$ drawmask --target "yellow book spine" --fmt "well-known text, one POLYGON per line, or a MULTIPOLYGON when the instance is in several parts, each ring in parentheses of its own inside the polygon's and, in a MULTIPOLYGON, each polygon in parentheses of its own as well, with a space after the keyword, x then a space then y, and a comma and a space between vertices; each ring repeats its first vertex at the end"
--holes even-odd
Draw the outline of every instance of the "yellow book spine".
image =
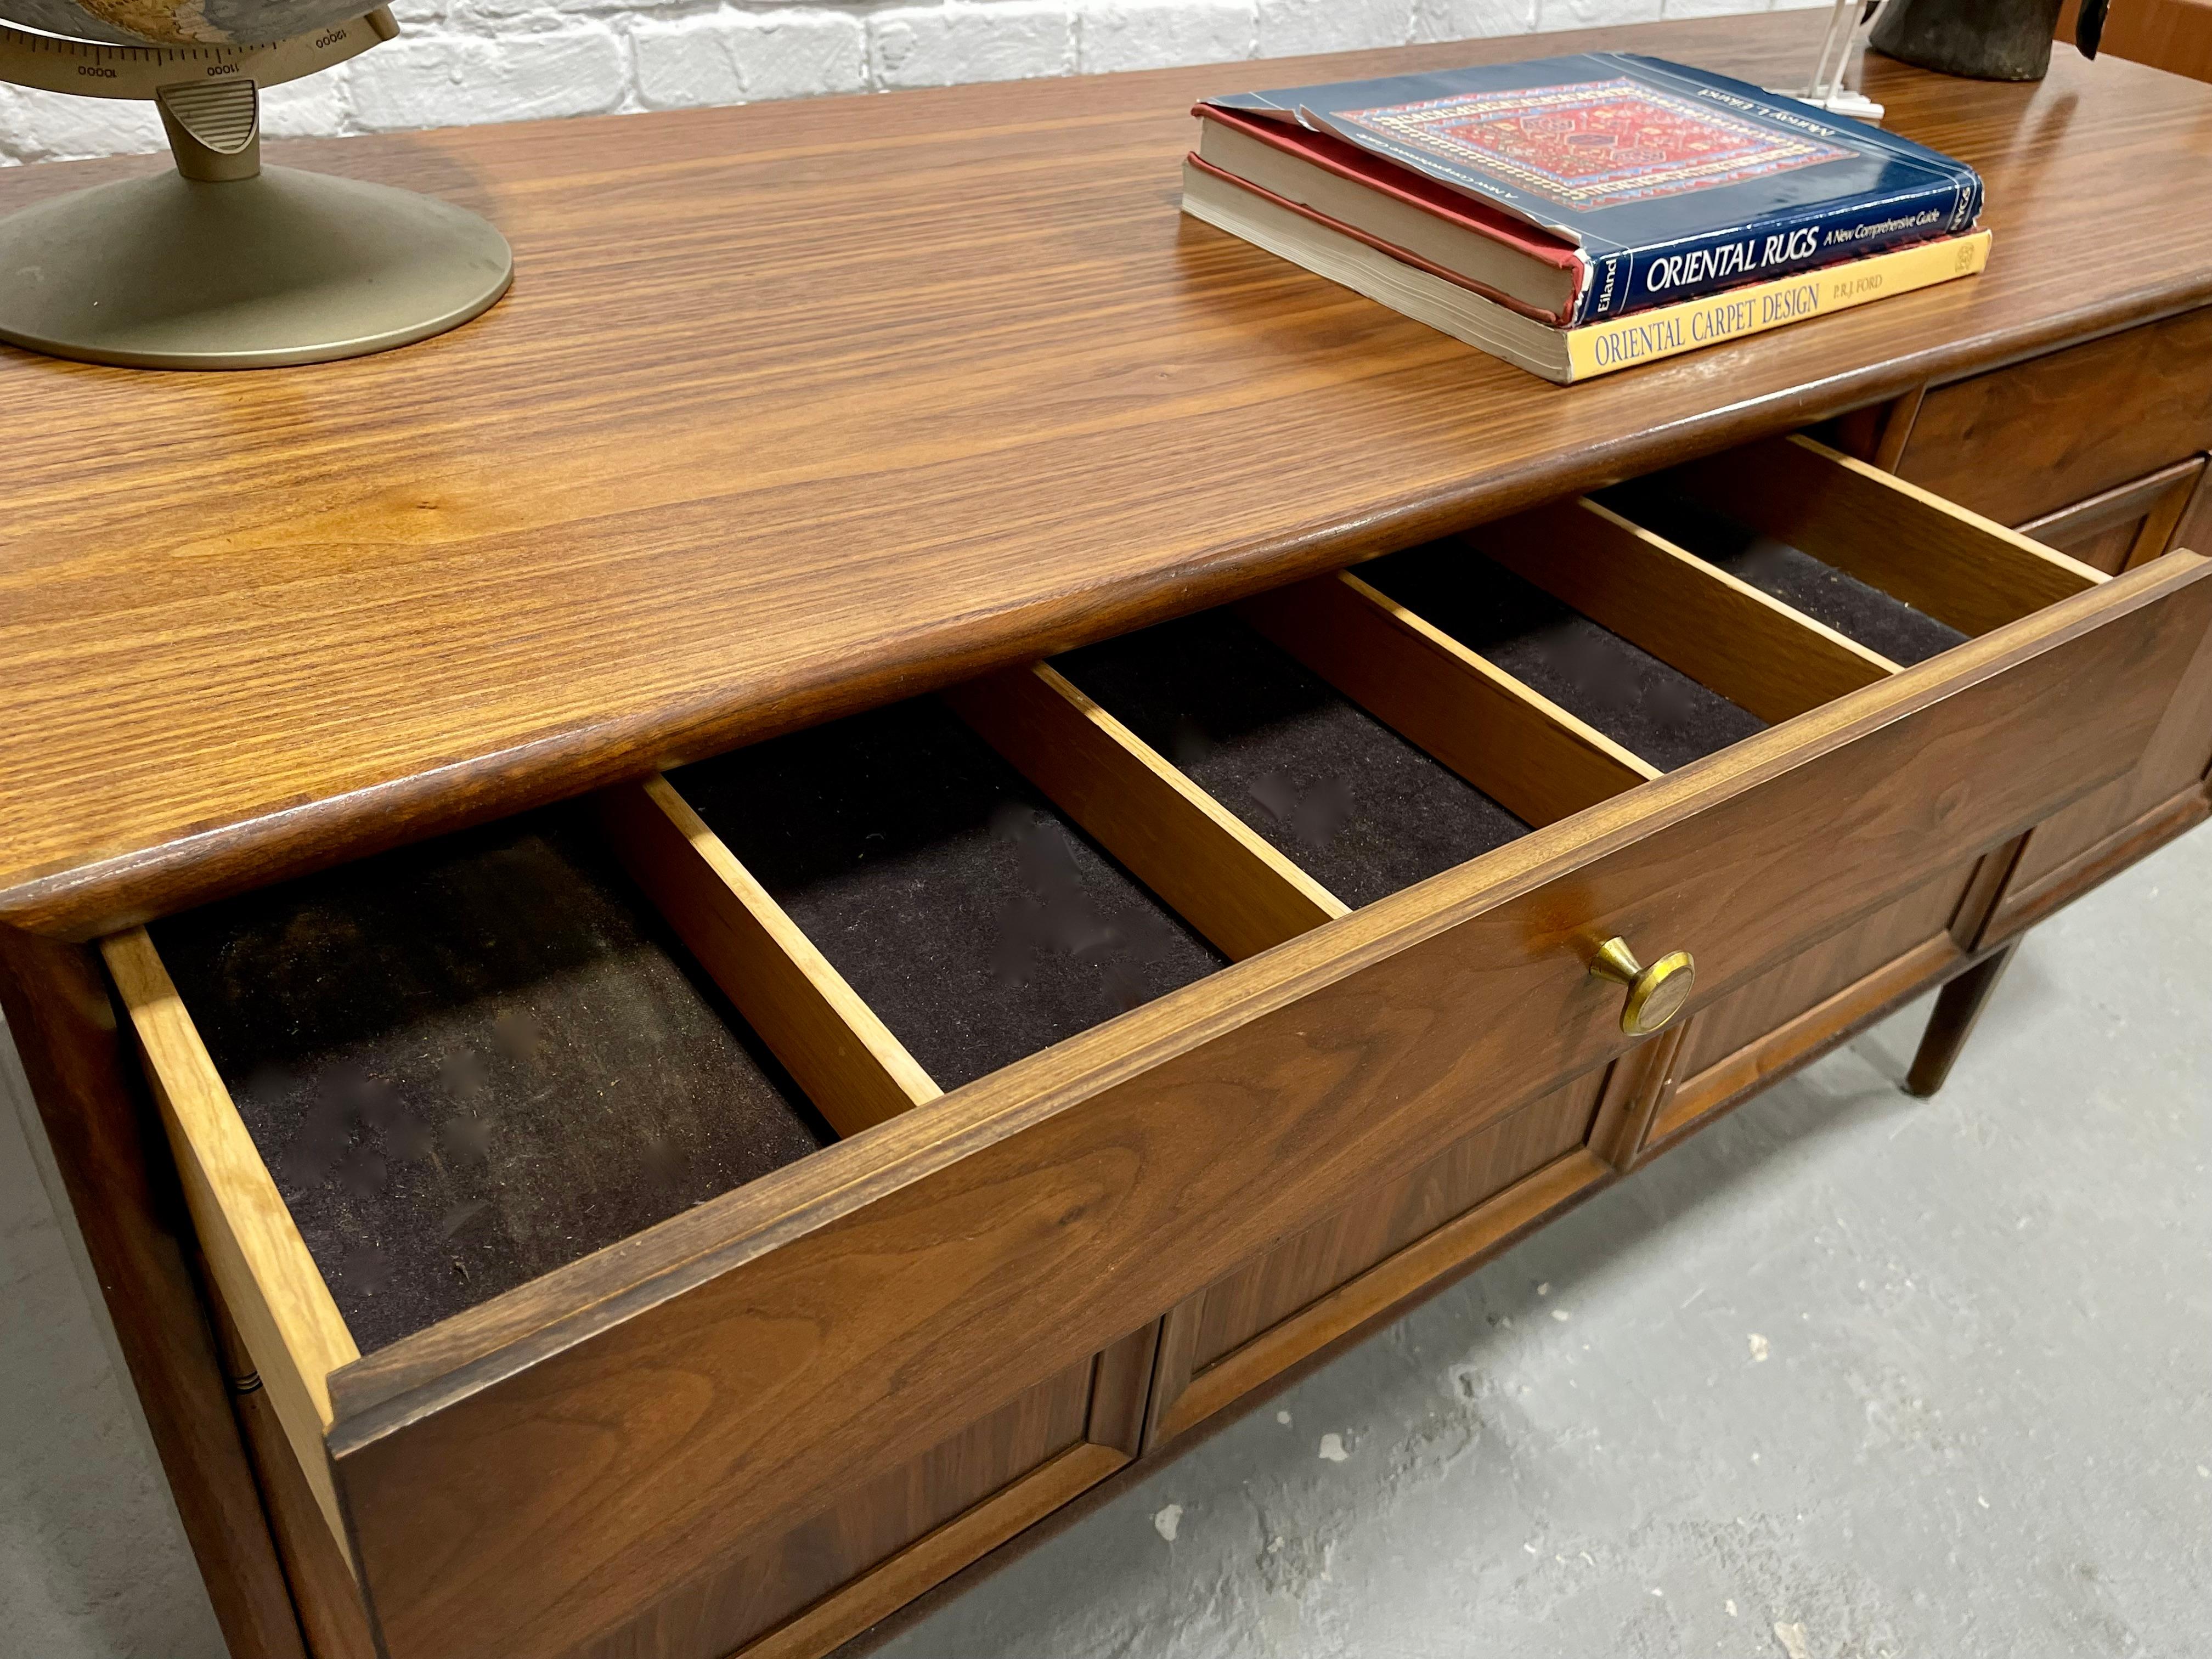
POLYGON ((1982 271, 1987 264, 1992 237, 1985 231, 1912 246, 1839 265, 1719 293, 1664 307, 1586 325, 1567 332, 1573 380, 1599 375, 1982 271))

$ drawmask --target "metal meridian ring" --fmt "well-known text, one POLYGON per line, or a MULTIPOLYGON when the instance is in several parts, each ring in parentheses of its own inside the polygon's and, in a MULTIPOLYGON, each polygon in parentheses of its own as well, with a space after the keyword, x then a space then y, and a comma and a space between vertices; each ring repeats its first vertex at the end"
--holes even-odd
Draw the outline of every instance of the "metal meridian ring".
POLYGON ((400 32, 387 6, 380 6, 357 19, 282 41, 258 46, 167 46, 112 45, 39 34, 0 23, 0 81, 40 90, 115 100, 151 100, 160 88, 184 83, 251 81, 263 88, 301 78, 356 57, 400 32))

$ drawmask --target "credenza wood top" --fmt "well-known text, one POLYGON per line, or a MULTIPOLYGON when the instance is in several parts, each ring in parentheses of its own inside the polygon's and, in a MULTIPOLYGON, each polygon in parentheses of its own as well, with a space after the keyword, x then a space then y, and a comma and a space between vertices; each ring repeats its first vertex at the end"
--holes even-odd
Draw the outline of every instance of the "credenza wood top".
MULTIPOLYGON (((485 211, 515 244, 516 288, 487 318, 432 343, 356 362, 231 375, 154 374, 64 364, 0 348, 8 449, 0 578, 0 921, 81 936, 450 824, 565 794, 1355 560, 1748 436, 2212 299, 2212 216, 2186 208, 2212 193, 2212 87, 2061 50, 2040 86, 1953 81, 1870 58, 1866 82, 1898 129, 1984 170, 1996 247, 1988 275, 1574 388, 1553 388, 1176 213, 1189 102, 1205 92, 1604 46, 1652 51, 1763 81, 1801 76, 1825 15, 1793 14, 1272 63, 275 147, 279 160, 418 187, 485 211)), ((0 211, 64 189, 166 164, 146 157, 0 175, 0 211)))

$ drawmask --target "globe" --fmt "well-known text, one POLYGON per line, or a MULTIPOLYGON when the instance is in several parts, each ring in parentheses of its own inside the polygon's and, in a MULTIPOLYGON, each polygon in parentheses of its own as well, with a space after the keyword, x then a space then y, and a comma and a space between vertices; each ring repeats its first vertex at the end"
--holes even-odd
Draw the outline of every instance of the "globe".
POLYGON ((364 12, 360 0, 0 0, 0 80, 64 94, 155 103, 176 167, 52 198, 0 220, 0 339, 40 353, 125 368, 198 370, 272 368, 318 362, 397 348, 460 325, 495 305, 512 280, 512 252, 498 229, 467 209, 386 185, 261 164, 258 91, 347 60, 399 33, 386 5, 364 12))
POLYGON ((361 15, 367 8, 358 0, 0 0, 0 18, 50 34, 117 45, 142 46, 262 45, 310 33, 361 15))

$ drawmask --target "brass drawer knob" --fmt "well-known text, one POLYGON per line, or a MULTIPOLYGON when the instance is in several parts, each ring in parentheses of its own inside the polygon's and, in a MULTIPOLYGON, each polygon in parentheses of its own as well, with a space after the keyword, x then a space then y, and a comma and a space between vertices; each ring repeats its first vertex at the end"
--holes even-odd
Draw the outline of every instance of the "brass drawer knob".
POLYGON ((1649 1035, 1664 1027, 1679 1012, 1693 988, 1696 971, 1692 956, 1684 951, 1669 952, 1646 967, 1641 965, 1624 939, 1616 936, 1607 940, 1599 949, 1590 968, 1591 975, 1628 987, 1628 994, 1620 1023, 1623 1032, 1633 1036, 1649 1035))

